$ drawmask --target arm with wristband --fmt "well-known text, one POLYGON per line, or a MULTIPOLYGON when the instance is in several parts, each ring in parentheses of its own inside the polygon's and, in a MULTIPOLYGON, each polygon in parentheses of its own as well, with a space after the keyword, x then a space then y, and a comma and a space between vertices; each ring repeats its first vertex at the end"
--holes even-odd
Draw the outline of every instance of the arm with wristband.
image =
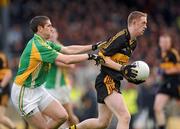
POLYGON ((58 53, 58 55, 55 61, 57 65, 61 63, 60 62, 67 64, 72 64, 81 62, 87 60, 94 60, 96 62, 96 66, 97 65, 105 63, 103 58, 95 54, 83 54, 71 55, 67 55, 60 53, 58 53))
POLYGON ((94 51, 98 49, 102 44, 104 42, 101 41, 99 42, 98 42, 92 45, 78 45, 64 46, 61 47, 61 53, 68 54, 77 54, 84 53, 90 51, 94 51))
POLYGON ((105 66, 115 70, 121 72, 123 76, 128 82, 136 84, 140 84, 144 82, 145 81, 141 81, 134 79, 137 75, 137 71, 132 68, 137 67, 134 65, 130 65, 132 64, 126 65, 122 65, 117 63, 110 59, 110 57, 104 56, 103 59, 105 60, 105 64, 102 64, 105 66))

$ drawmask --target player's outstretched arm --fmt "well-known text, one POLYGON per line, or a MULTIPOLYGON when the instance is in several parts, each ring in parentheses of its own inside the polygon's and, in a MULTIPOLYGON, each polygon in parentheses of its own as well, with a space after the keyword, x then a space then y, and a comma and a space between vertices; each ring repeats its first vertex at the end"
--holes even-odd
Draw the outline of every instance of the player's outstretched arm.
POLYGON ((68 54, 78 54, 87 52, 91 50, 92 50, 92 45, 83 45, 85 46, 77 45, 74 45, 70 46, 62 47, 61 52, 61 53, 68 54))
POLYGON ((58 63, 58 67, 63 68, 70 68, 70 69, 75 67, 75 64, 67 64, 60 62, 56 62, 58 63))
POLYGON ((99 56, 95 54, 85 54, 71 55, 67 55, 60 53, 59 53, 55 61, 55 62, 58 66, 60 63, 69 64, 79 63, 83 61, 89 60, 93 60, 95 61, 97 65, 101 63, 105 63, 104 62, 103 58, 102 58, 99 56))
POLYGON ((68 54, 77 54, 84 53, 90 51, 94 51, 98 49, 102 42, 103 43, 102 41, 101 41, 99 42, 98 42, 92 45, 77 45, 65 46, 67 47, 63 46, 61 49, 61 53, 68 54))

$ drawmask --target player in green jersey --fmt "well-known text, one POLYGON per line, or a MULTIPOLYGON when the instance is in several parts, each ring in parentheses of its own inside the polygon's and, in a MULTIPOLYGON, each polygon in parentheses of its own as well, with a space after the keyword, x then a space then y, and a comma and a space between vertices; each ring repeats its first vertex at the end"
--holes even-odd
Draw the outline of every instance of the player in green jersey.
MULTIPOLYGON (((63 64, 60 66, 55 65, 57 64, 52 64, 48 74, 46 82, 45 87, 51 95, 60 101, 60 102, 66 110, 68 114, 68 120, 66 124, 64 125, 70 125, 77 124, 79 121, 75 114, 74 115, 73 109, 70 98, 70 90, 71 86, 69 77, 69 73, 68 69, 74 68, 74 64, 66 65, 67 64, 63 64)), ((61 44, 58 40, 58 33, 56 29, 54 28, 51 36, 49 40, 55 43, 60 44, 61 44)))
POLYGON ((77 53, 85 52, 90 50, 98 48, 98 44, 93 45, 79 46, 78 45, 66 47, 62 47, 51 42, 47 41, 52 33, 53 29, 51 22, 49 18, 45 16, 35 16, 30 22, 30 27, 34 34, 33 38, 29 40, 20 58, 19 68, 12 87, 11 96, 12 101, 15 107, 20 114, 22 116, 32 125, 39 129, 57 129, 60 125, 66 121, 68 116, 67 113, 59 102, 49 94, 43 86, 46 79, 47 74, 49 70, 50 64, 54 63, 58 65, 62 63, 69 64, 81 62, 87 60, 95 60, 97 64, 104 61, 102 58, 94 54, 76 54, 77 53), (48 122, 45 116, 49 117, 48 122), (70 54, 66 55, 62 53, 70 54), (71 54, 75 54, 77 55, 70 55, 71 54))

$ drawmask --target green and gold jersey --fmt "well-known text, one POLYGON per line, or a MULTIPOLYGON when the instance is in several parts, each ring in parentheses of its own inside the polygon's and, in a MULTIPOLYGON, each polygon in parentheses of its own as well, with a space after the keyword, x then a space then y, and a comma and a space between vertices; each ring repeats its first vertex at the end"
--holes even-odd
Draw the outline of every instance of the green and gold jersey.
POLYGON ((52 64, 48 74, 45 86, 47 89, 55 89, 57 87, 70 86, 70 84, 69 80, 67 76, 67 73, 66 68, 60 68, 54 64, 52 64))
MULTIPOLYGON (((127 64, 133 52, 136 47, 136 39, 130 39, 130 35, 127 29, 125 29, 119 32, 111 38, 109 40, 105 41, 106 43, 105 42, 99 52, 99 55, 102 56, 107 56, 111 58, 114 62, 121 64, 127 64)), ((113 79, 118 80, 122 80, 123 78, 120 72, 117 71, 112 69, 105 66, 101 66, 101 72, 110 75, 113 79)))
POLYGON ((34 37, 29 41, 20 58, 20 61, 18 70, 17 74, 15 78, 15 83, 18 85, 27 87, 31 88, 35 88, 41 85, 45 82, 49 69, 50 65, 50 63, 54 63, 54 62, 58 55, 58 51, 62 50, 61 49, 61 46, 57 45, 54 43, 45 41, 43 38, 36 34, 34 34, 34 37))

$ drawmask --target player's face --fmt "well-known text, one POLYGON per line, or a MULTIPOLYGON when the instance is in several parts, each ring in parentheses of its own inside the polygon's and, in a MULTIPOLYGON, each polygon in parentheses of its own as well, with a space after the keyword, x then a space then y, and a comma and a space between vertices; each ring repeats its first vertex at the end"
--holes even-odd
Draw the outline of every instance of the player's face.
POLYGON ((58 38, 58 33, 56 29, 54 27, 49 40, 54 41, 56 41, 58 38))
POLYGON ((162 51, 168 51, 171 47, 171 38, 168 36, 161 36, 159 40, 159 45, 162 51))
POLYGON ((139 19, 135 20, 134 27, 134 28, 136 32, 136 36, 138 36, 143 35, 145 30, 147 27, 147 17, 140 17, 139 19))
POLYGON ((45 27, 42 27, 41 31, 45 39, 49 39, 51 35, 52 31, 53 33, 53 28, 51 23, 50 20, 47 20, 45 25, 43 26, 45 27))

